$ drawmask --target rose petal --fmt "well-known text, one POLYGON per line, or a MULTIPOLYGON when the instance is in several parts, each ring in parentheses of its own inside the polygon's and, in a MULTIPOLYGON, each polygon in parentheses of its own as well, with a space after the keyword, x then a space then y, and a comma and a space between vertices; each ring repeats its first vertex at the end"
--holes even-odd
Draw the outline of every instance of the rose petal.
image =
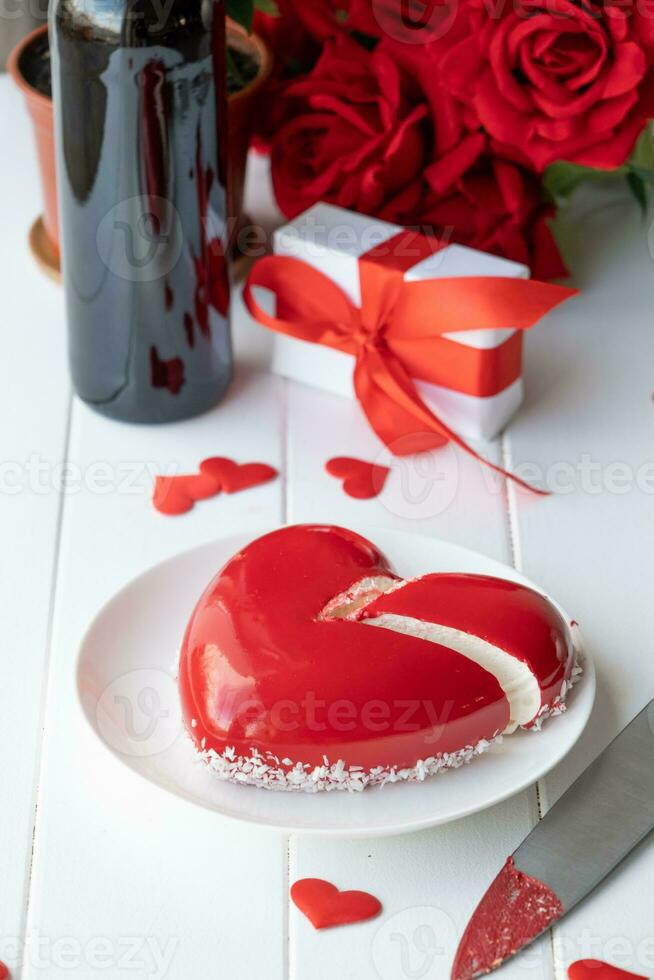
POLYGON ((531 211, 533 207, 533 201, 530 201, 525 182, 519 169, 506 161, 496 160, 493 168, 506 210, 517 222, 521 223, 528 220, 531 211))
POLYGON ((483 64, 483 60, 479 52, 475 38, 469 37, 451 47, 440 63, 442 77, 446 80, 447 88, 465 102, 474 96, 475 82, 483 64))
POLYGON ((608 132, 612 133, 624 120, 630 110, 638 102, 638 94, 636 90, 616 98, 600 102, 587 114, 586 121, 588 130, 594 133, 608 132))
MULTIPOLYGON (((519 110, 530 110, 531 102, 527 89, 516 82, 512 70, 514 66, 513 60, 507 52, 509 37, 513 24, 513 20, 506 20, 499 28, 493 36, 488 49, 488 56, 497 88, 504 98, 519 110)), ((477 94, 480 88, 479 83, 477 87, 477 94)))
POLYGON ((553 98, 547 96, 535 89, 532 90, 533 103, 545 115, 557 119, 567 119, 578 118, 597 102, 599 94, 595 87, 591 86, 582 94, 576 97, 572 97, 569 91, 563 90, 553 98))
POLYGON ((551 209, 543 209, 541 213, 532 226, 532 252, 530 263, 532 274, 536 279, 543 280, 561 279, 568 277, 568 272, 560 252, 550 225, 552 217, 551 209))
POLYGON ((371 67, 375 74, 381 97, 379 101, 383 123, 386 127, 392 125, 400 110, 401 102, 401 82, 398 68, 391 58, 382 52, 376 52, 371 58, 371 67))
POLYGON ((603 94, 604 98, 611 98, 633 90, 644 77, 647 70, 647 61, 641 48, 633 42, 626 42, 617 46, 614 52, 614 62, 607 75, 603 94))
POLYGON ((498 139, 511 144, 524 144, 530 137, 532 130, 529 114, 525 112, 520 112, 504 100, 498 88, 495 78, 490 72, 486 72, 478 87, 476 95, 475 104, 480 120, 489 132, 498 139))
POLYGON ((425 170, 424 177, 436 193, 440 195, 445 194, 464 173, 469 170, 484 150, 487 140, 484 134, 482 132, 470 134, 461 141, 456 148, 442 156, 425 170))
POLYGON ((344 103, 342 96, 326 94, 312 96, 311 107, 316 112, 332 112, 369 136, 376 136, 375 121, 379 124, 379 118, 374 111, 366 112, 352 105, 344 103))
POLYGON ((579 123, 579 119, 554 119, 540 118, 535 121, 535 130, 540 137, 556 142, 561 142, 573 139, 578 132, 579 123))
POLYGON ((588 144, 588 136, 584 142, 580 140, 576 146, 572 145, 567 148, 565 159, 569 161, 593 168, 610 170, 622 165, 631 153, 637 139, 642 131, 643 125, 643 120, 639 113, 634 113, 618 130, 612 133, 610 139, 606 139, 606 134, 594 134, 592 143, 588 144))

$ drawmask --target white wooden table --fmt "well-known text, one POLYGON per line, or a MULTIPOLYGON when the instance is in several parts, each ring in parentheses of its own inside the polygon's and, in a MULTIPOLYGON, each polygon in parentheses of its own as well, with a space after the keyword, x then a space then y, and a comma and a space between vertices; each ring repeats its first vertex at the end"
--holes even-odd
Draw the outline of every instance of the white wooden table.
MULTIPOLYGON (((237 379, 224 405, 199 420, 164 428, 129 427, 104 420, 71 397, 65 358, 65 329, 61 291, 39 274, 26 249, 26 232, 40 206, 31 132, 19 98, 5 78, 0 81, 0 113, 5 133, 0 163, 2 203, 0 331, 0 958, 12 966, 14 977, 200 980, 429 980, 447 977, 457 937, 488 882, 545 809, 618 730, 654 695, 654 268, 647 242, 649 224, 625 198, 607 199, 599 212, 581 192, 565 232, 581 294, 527 339, 527 404, 501 443, 484 449, 495 458, 538 466, 558 493, 545 500, 518 494, 452 448, 435 455, 432 492, 419 502, 426 481, 408 462, 393 472, 385 493, 374 502, 352 502, 323 471, 324 462, 335 453, 374 459, 380 448, 354 404, 266 375, 267 337, 236 311, 237 379), (588 730, 570 758, 536 788, 469 820, 410 837, 347 843, 283 837, 223 820, 156 790, 114 759, 86 728, 76 702, 74 675, 79 639, 96 610, 128 579, 166 556, 234 530, 306 520, 391 526, 443 537, 513 563, 554 593, 581 623, 600 672, 598 702, 588 730), (282 479, 256 491, 208 501, 182 519, 164 519, 148 505, 153 473, 173 464, 186 468, 215 453, 277 465, 282 479), (385 905, 381 920, 318 934, 288 903, 289 883, 301 876, 327 877, 340 886, 370 889, 385 905)), ((609 882, 549 936, 503 970, 504 978, 565 976, 566 965, 582 954, 654 976, 653 845, 646 842, 609 882)), ((266 168, 258 160, 251 211, 266 212, 266 168)))

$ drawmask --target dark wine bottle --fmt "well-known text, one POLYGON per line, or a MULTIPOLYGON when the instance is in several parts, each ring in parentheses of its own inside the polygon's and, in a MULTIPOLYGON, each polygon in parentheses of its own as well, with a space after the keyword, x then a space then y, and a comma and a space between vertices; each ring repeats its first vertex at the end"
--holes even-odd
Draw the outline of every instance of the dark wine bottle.
POLYGON ((225 14, 222 0, 54 0, 50 25, 63 269, 69 329, 69 354, 74 387, 81 398, 104 415, 131 422, 166 422, 193 416, 217 404, 230 382, 232 362, 229 322, 229 265, 227 197, 227 100, 225 14))

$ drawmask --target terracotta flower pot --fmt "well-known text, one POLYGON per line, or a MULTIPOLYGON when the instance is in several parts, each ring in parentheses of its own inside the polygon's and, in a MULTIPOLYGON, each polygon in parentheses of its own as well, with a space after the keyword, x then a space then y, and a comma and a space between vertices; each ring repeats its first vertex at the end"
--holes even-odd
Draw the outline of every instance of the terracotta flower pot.
POLYGON ((7 69, 16 84, 23 93, 34 128, 41 179, 43 198, 43 224, 48 237, 58 253, 59 245, 58 222, 52 100, 33 86, 33 52, 43 44, 42 39, 47 36, 47 25, 43 25, 30 33, 14 48, 9 58, 7 69))
MULTIPOLYGON (((24 38, 13 50, 7 68, 16 83, 23 93, 34 128, 41 176, 44 209, 43 222, 47 234, 58 253, 59 241, 54 142, 53 101, 34 86, 35 54, 47 36, 47 25, 43 25, 24 38)), ((264 41, 257 35, 248 33, 237 24, 228 22, 228 35, 230 46, 253 56, 258 65, 258 74, 245 88, 229 96, 229 127, 231 212, 237 219, 241 216, 246 165, 257 95, 266 82, 272 69, 272 56, 264 41)))
POLYGON ((229 186, 231 198, 231 214, 238 219, 242 217, 243 198, 247 158, 252 132, 257 99, 262 89, 268 80, 273 67, 273 58, 270 50, 260 36, 247 33, 243 28, 228 19, 228 39, 230 47, 252 55, 259 66, 258 74, 247 86, 229 96, 228 118, 229 132, 229 186))

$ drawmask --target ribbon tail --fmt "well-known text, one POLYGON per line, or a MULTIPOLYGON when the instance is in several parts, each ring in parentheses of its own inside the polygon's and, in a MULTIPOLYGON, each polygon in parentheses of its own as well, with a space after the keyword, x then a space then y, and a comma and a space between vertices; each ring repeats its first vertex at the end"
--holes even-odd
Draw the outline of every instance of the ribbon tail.
POLYGON ((357 357, 354 375, 355 391, 369 422, 378 436, 395 455, 402 456, 439 447, 450 441, 472 457, 498 474, 533 493, 547 497, 550 492, 533 486, 515 475, 477 453, 468 443, 434 414, 421 399, 411 379, 397 358, 388 350, 365 348, 357 357))

